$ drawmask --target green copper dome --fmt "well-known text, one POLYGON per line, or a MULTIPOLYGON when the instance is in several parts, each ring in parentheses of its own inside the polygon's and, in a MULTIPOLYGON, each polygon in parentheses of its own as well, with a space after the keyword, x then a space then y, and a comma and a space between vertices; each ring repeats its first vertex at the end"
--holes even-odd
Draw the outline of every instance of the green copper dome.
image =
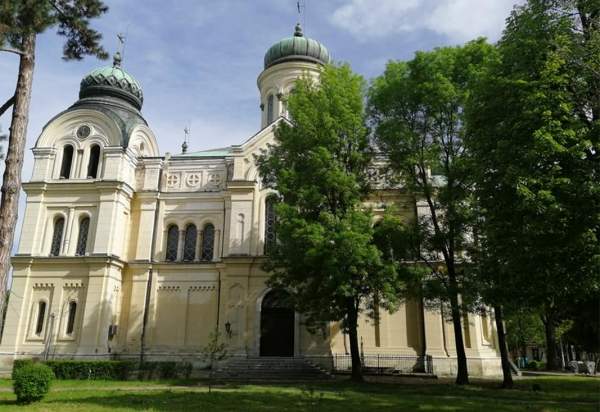
POLYGON ((295 36, 283 39, 271 46, 265 55, 264 62, 264 68, 266 69, 274 65, 288 61, 305 61, 322 64, 328 64, 330 61, 330 56, 326 47, 317 41, 303 36, 301 25, 297 23, 294 35, 295 36))
POLYGON ((131 104, 137 109, 141 109, 143 102, 143 93, 140 85, 135 78, 121 68, 121 56, 117 52, 114 57, 113 65, 101 67, 94 70, 85 76, 81 81, 80 88, 79 98, 103 96, 107 96, 116 97, 126 101, 131 104))

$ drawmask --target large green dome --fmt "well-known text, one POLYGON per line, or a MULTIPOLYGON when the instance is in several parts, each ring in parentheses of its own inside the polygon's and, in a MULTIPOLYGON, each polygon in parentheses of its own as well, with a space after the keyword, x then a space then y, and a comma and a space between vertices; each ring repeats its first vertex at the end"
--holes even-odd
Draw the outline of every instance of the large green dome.
POLYGON ((266 69, 274 65, 288 61, 305 61, 322 64, 328 64, 331 60, 327 48, 319 42, 303 36, 301 25, 297 23, 294 35, 295 36, 283 39, 271 46, 265 55, 264 62, 264 68, 266 69))
POLYGON ((139 110, 142 106, 143 102, 143 94, 141 86, 135 78, 121 68, 121 58, 118 52, 114 57, 114 61, 112 66, 106 66, 95 69, 84 77, 81 82, 80 87, 79 98, 105 96, 116 97, 126 101, 139 110))

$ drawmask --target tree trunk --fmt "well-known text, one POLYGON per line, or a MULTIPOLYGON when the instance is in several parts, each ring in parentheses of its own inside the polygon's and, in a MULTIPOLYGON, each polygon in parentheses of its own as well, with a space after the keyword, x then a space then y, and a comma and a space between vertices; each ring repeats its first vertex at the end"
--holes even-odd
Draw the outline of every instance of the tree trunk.
POLYGON ((35 59, 35 46, 36 36, 34 32, 23 37, 21 49, 23 53, 20 57, 20 62, 12 116, 1 192, 0 211, 0 307, 3 308, 6 298, 7 280, 10 264, 9 260, 13 243, 14 233, 18 215, 18 202, 21 186, 21 176, 26 138, 35 59))
POLYGON ((546 366, 547 370, 554 370, 558 369, 557 361, 556 340, 555 330, 555 326, 554 322, 549 315, 544 323, 545 332, 546 348, 546 353, 547 361, 546 366))
POLYGON ((450 300, 453 325, 457 358, 457 367, 458 367, 456 380, 456 384, 460 385, 469 384, 467 361, 464 346, 463 332, 461 320, 461 315, 458 300, 458 286, 455 272, 454 274, 454 269, 451 265, 448 270, 450 289, 450 300))
POLYGON ((349 336, 352 367, 352 380, 356 382, 363 382, 362 367, 358 339, 357 326, 358 310, 352 301, 348 306, 348 328, 349 336))
POLYGON ((502 307, 499 305, 494 306, 495 319, 498 337, 499 349, 500 349, 501 361, 503 376, 503 380, 502 387, 508 389, 513 387, 513 382, 511 369, 509 361, 506 341, 506 337, 504 328, 502 307))

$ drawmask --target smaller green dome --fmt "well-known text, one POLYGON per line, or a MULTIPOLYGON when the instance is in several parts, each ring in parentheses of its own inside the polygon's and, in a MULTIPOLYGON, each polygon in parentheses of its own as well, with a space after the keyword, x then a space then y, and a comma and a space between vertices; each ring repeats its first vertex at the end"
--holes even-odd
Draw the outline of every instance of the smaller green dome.
POLYGON ((102 96, 107 96, 116 97, 126 101, 133 105, 137 110, 141 109, 143 102, 143 94, 141 86, 135 78, 121 68, 121 54, 117 52, 114 57, 113 65, 101 67, 94 70, 85 76, 81 81, 80 88, 79 98, 102 96))
POLYGON ((294 36, 283 39, 271 46, 265 55, 264 60, 264 70, 274 65, 288 61, 306 61, 321 64, 328 64, 331 59, 328 50, 324 45, 317 41, 304 36, 300 24, 296 24, 294 36))

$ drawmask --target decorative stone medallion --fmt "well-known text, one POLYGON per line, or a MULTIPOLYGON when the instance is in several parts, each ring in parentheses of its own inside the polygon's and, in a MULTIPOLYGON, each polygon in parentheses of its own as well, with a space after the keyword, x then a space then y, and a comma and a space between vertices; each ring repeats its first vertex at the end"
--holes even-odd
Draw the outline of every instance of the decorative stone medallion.
POLYGON ((169 174, 167 178, 167 186, 171 188, 177 187, 179 183, 179 176, 175 174, 169 174))
POLYGON ((91 128, 87 125, 82 125, 77 129, 76 134, 78 138, 83 139, 87 138, 91 133, 91 128))
POLYGON ((201 178, 199 174, 197 173, 192 173, 187 175, 186 182, 189 187, 196 187, 200 184, 201 180, 201 178))
POLYGON ((215 174, 210 174, 208 178, 208 184, 214 187, 219 186, 222 180, 222 178, 220 174, 215 174))

